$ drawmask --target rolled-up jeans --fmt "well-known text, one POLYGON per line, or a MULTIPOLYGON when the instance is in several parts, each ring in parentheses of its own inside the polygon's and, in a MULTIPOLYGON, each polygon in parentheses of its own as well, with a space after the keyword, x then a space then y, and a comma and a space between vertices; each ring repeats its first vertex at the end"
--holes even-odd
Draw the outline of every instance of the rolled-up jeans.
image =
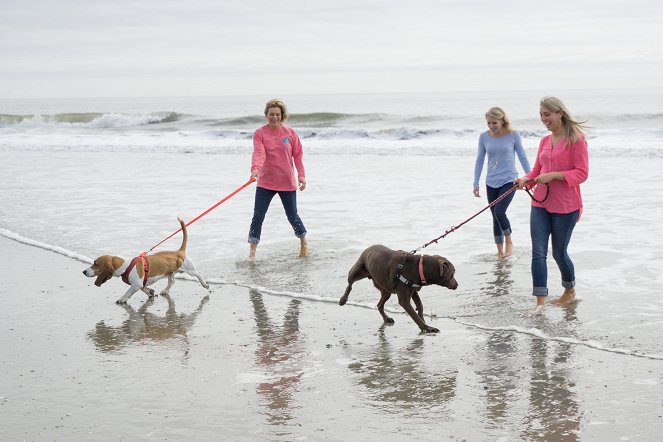
MULTIPOLYGON (((496 245, 504 243, 504 237, 512 234, 510 222, 506 214, 508 208, 514 197, 515 192, 512 192, 495 205, 490 207, 493 219, 493 232, 496 245)), ((486 191, 488 202, 491 203, 503 195, 513 187, 513 183, 507 183, 498 188, 494 188, 490 186, 486 185, 486 191)))
POLYGON ((548 292, 547 283, 548 276, 547 267, 547 256, 549 239, 551 240, 553 257, 561 273, 562 284, 563 288, 573 288, 575 284, 575 273, 573 263, 567 252, 572 233, 577 221, 579 212, 578 210, 566 214, 550 213, 544 208, 531 206, 530 229, 532 244, 532 257, 531 268, 533 283, 533 296, 547 296, 548 292))
POLYGON ((258 244, 260 241, 262 226, 266 213, 274 196, 278 194, 285 210, 287 218, 293 228, 295 235, 299 238, 304 237, 307 232, 303 223, 298 214, 296 199, 296 191, 277 191, 266 189, 261 187, 257 187, 255 197, 254 212, 249 232, 248 239, 248 243, 258 244))

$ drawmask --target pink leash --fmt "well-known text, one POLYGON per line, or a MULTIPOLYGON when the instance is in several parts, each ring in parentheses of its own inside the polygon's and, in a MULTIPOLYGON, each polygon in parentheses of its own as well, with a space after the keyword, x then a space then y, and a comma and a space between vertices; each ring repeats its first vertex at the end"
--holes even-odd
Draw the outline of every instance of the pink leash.
MULTIPOLYGON (((518 184, 514 184, 512 187, 499 197, 484 208, 459 224, 455 226, 453 226, 440 236, 417 248, 410 252, 410 254, 415 254, 422 249, 434 243, 436 243, 441 239, 445 238, 449 234, 455 231, 465 224, 473 219, 486 210, 495 205, 505 198, 507 196, 518 188, 518 184)), ((542 203, 548 198, 549 188, 548 184, 545 184, 546 188, 546 192, 545 196, 542 200, 538 200, 534 198, 530 191, 533 186, 525 189, 530 197, 535 201, 542 203)))
MULTIPOLYGON (((251 177, 247 182, 222 199, 214 205, 206 210, 202 213, 190 221, 185 224, 187 227, 207 214, 232 197, 255 181, 257 178, 251 177)), ((180 228, 150 248, 147 252, 142 253, 148 253, 181 231, 182 229, 180 228)))

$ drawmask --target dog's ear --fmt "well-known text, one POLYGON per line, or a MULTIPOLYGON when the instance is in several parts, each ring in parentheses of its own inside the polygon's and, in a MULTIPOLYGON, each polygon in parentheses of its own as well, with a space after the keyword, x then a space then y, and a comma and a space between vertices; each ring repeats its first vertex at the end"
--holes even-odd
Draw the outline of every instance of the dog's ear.
POLYGON ((94 263, 99 266, 100 270, 94 284, 99 287, 113 277, 114 271, 122 265, 123 261, 121 258, 113 256, 102 256, 94 263))
POLYGON ((113 274, 113 270, 108 266, 104 266, 104 267, 101 272, 97 277, 94 284, 98 287, 100 286, 112 278, 113 274))
POLYGON ((449 273, 454 271, 454 269, 450 262, 446 259, 444 258, 440 258, 442 259, 438 259, 438 261, 440 268, 440 276, 444 278, 446 273, 448 277, 453 275, 453 272, 450 276, 449 273))

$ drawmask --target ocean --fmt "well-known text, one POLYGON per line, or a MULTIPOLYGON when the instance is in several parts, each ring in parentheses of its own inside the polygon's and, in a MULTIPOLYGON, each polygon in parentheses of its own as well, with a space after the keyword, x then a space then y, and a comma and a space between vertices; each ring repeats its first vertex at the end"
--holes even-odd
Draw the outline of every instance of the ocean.
MULTIPOLYGON (((296 259, 297 243, 276 198, 265 221, 257 262, 248 262, 246 237, 252 213, 254 186, 250 186, 190 226, 189 254, 207 278, 219 284, 237 284, 267 293, 320 302, 320 309, 332 308, 345 289, 347 272, 365 246, 378 243, 408 251, 419 247, 486 207, 486 200, 472 197, 472 176, 478 136, 485 128, 484 112, 494 104, 503 107, 520 133, 531 163, 545 129, 538 119, 538 95, 533 92, 284 96, 292 115, 288 123, 299 132, 304 148, 308 187, 298 194, 299 212, 308 230, 311 254, 308 259, 296 259)), ((0 156, 3 167, 0 197, 0 234, 87 262, 100 254, 138 255, 178 228, 176 216, 191 220, 248 180, 253 130, 263 123, 262 110, 268 96, 107 99, 0 100, 0 156)), ((583 186, 585 209, 569 248, 576 267, 580 318, 570 330, 559 309, 549 308, 547 313, 553 320, 540 330, 518 314, 533 305, 529 270, 528 197, 520 191, 508 211, 514 227, 515 256, 505 261, 496 260, 488 211, 423 251, 448 257, 456 265, 459 290, 424 296, 425 313, 482 329, 510 329, 551 339, 570 339, 580 345, 660 359, 663 353, 658 337, 663 323, 663 301, 660 296, 663 241, 656 233, 662 212, 658 178, 663 165, 663 115, 657 107, 663 97, 663 90, 633 90, 625 91, 568 91, 558 94, 577 118, 589 120, 590 178, 583 186)), ((354 288, 349 303, 373 309, 379 295, 366 280, 354 288)), ((558 270, 550 258, 550 293, 561 293, 558 270)), ((179 247, 179 235, 154 251, 179 247)), ((394 300, 389 310, 401 311, 394 300)), ((131 302, 142 302, 140 293, 131 302)))

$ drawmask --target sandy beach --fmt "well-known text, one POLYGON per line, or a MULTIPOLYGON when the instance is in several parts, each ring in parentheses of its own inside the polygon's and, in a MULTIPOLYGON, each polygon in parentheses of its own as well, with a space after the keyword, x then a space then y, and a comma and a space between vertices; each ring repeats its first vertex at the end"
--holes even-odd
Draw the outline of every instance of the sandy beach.
MULTIPOLYGON (((377 310, 290 298, 227 284, 215 284, 209 293, 191 281, 177 280, 170 299, 134 300, 124 307, 113 304, 122 286, 118 279, 97 289, 81 272, 86 263, 0 237, 0 261, 5 279, 0 287, 2 343, 0 390, 0 440, 380 440, 657 440, 663 417, 661 361, 604 351, 560 340, 553 341, 522 333, 479 329, 448 318, 429 319, 442 333, 422 335, 404 314, 395 314, 396 325, 381 325, 377 310)), ((562 309, 571 328, 576 309, 562 309)), ((442 293, 431 288, 428 297, 442 293)))

